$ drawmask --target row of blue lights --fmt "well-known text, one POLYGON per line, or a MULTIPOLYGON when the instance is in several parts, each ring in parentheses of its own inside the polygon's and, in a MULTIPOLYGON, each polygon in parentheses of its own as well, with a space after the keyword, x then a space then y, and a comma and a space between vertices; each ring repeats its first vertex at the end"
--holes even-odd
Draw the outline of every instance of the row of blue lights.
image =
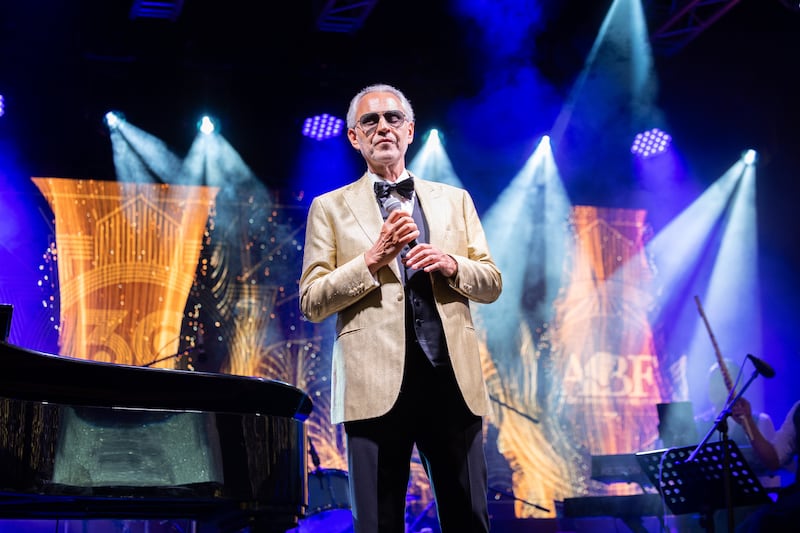
POLYGON ((671 143, 671 136, 657 128, 656 128, 637 134, 634 139, 631 149, 631 153, 645 158, 663 153, 668 149, 671 143))
POLYGON ((344 127, 344 120, 333 116, 326 113, 312 117, 306 118, 303 125, 302 133, 303 135, 320 141, 340 135, 344 127))

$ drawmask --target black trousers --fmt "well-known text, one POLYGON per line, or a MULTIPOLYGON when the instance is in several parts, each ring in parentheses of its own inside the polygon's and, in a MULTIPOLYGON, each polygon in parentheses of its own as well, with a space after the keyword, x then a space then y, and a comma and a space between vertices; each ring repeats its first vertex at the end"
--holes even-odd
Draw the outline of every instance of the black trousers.
POLYGON ((450 367, 434 367, 414 342, 406 358, 406 372, 398 401, 389 413, 379 418, 345 423, 351 503, 355 533, 404 533, 405 508, 413 449, 415 443, 431 483, 442 533, 484 533, 489 531, 487 496, 488 487, 487 468, 483 446, 482 419, 469 411, 464 402, 450 367))

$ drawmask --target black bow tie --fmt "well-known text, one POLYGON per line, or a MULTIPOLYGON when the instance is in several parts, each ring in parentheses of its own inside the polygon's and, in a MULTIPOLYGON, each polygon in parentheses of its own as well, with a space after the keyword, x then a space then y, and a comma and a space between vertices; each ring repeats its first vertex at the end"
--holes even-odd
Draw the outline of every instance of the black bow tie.
POLYGON ((388 197, 392 191, 396 191, 400 195, 409 200, 412 198, 412 194, 414 190, 413 178, 410 177, 397 183, 390 183, 382 181, 376 181, 374 184, 374 190, 376 195, 379 200, 388 197))

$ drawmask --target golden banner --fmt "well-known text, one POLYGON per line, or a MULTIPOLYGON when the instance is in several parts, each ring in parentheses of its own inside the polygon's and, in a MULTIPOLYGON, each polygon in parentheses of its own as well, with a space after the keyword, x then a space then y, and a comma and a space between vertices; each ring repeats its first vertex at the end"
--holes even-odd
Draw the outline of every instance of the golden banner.
MULTIPOLYGON (((60 318, 59 349, 62 354, 92 360, 143 366, 178 351, 184 308, 194 279, 209 213, 218 189, 204 186, 185 186, 34 177, 33 181, 45 197, 54 213, 56 231, 54 256, 57 260, 60 292, 60 318)), ((175 361, 166 359, 152 366, 173 367, 175 361)))

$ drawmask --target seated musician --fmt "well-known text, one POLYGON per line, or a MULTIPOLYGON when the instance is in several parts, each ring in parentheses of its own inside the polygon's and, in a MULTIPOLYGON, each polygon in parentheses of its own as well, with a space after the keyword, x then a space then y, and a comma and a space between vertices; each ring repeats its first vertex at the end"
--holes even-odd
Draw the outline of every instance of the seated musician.
MULTIPOLYGON (((739 366, 729 359, 723 359, 724 369, 717 362, 710 367, 708 375, 708 397, 712 404, 711 411, 697 418, 699 434, 704 435, 710 430, 719 414, 728 402, 729 394, 728 383, 732 383, 739 372, 739 366)), ((773 421, 766 412, 754 413, 750 420, 741 422, 732 417, 728 418, 728 438, 733 441, 741 448, 751 446, 751 438, 755 428, 769 441, 775 436, 775 429, 773 421)), ((765 488, 776 488, 780 486, 780 477, 769 471, 759 461, 751 465, 759 475, 759 479, 765 488)))
MULTIPOLYGON (((725 368, 721 369, 719 364, 715 363, 710 367, 708 377, 708 397, 711 402, 713 413, 711 423, 728 402, 729 390, 726 382, 737 376, 740 370, 738 365, 729 359, 724 359, 725 368)), ((728 437, 741 446, 750 446, 750 439, 747 433, 752 429, 731 417, 728 427, 728 437)), ((768 440, 774 437, 775 429, 773 421, 766 412, 754 413, 751 420, 744 423, 757 427, 768 440)), ((706 427, 706 432, 711 426, 706 427)))
MULTIPOLYGON (((774 533, 796 531, 800 520, 800 469, 796 469, 794 482, 779 491, 777 501, 773 504, 766 504, 753 513, 736 529, 737 533, 769 532, 774 533)), ((772 439, 766 438, 754 423, 754 435, 751 443, 756 454, 766 467, 773 470, 787 466, 792 460, 796 460, 800 451, 800 435, 797 430, 800 425, 800 400, 793 406, 772 439)), ((754 422, 750 403, 742 397, 732 408, 732 417, 739 423, 754 422)))

